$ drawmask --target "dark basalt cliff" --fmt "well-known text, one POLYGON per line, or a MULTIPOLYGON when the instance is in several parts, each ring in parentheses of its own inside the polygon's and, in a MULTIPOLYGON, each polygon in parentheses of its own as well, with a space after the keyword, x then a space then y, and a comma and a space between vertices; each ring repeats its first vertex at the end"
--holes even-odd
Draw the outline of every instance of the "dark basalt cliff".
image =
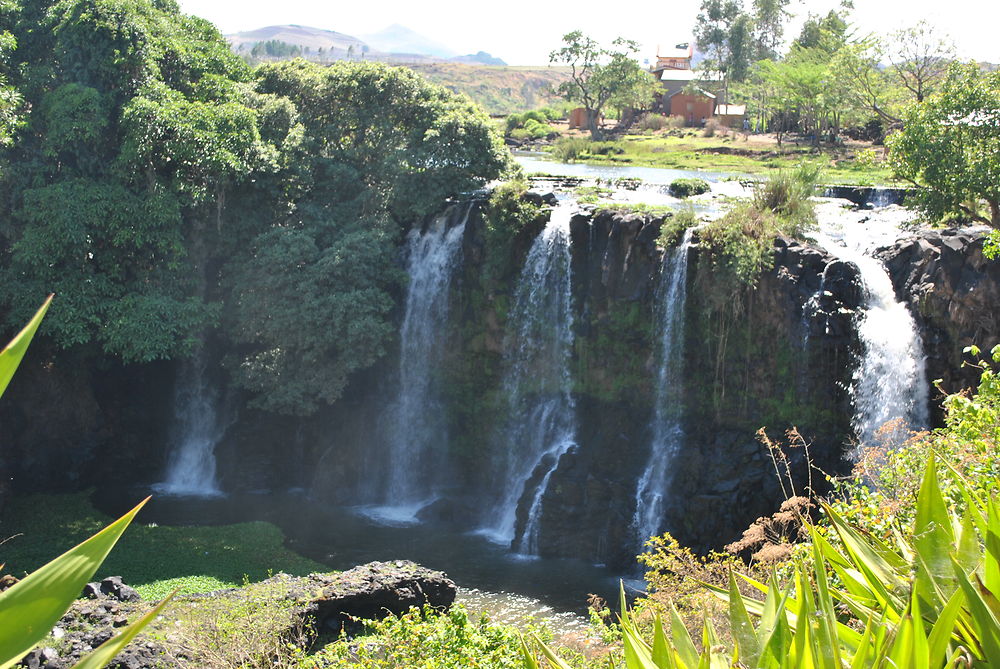
POLYGON ((986 230, 971 231, 948 229, 940 231, 929 231, 900 240, 892 246, 879 251, 878 256, 886 265, 897 293, 908 302, 920 328, 927 360, 928 377, 932 380, 941 380, 941 390, 949 393, 976 386, 979 379, 979 369, 961 364, 973 359, 962 352, 965 347, 976 345, 985 353, 1000 342, 1000 260, 991 260, 982 255, 986 230))
MULTIPOLYGON (((683 351, 683 445, 673 462, 672 500, 665 523, 682 543, 701 549, 720 546, 738 537, 750 522, 775 510, 784 497, 767 450, 755 436, 761 427, 775 440, 795 426, 810 446, 810 459, 827 473, 844 470, 843 447, 851 436, 849 387, 858 352, 855 322, 863 297, 856 266, 790 238, 775 240, 773 267, 760 275, 753 287, 727 288, 723 268, 696 240, 690 249, 683 351)), ((541 553, 630 566, 638 549, 632 528, 637 484, 649 459, 660 331, 654 315, 665 250, 658 245, 663 218, 585 210, 570 221, 574 342, 570 364, 577 418, 577 444, 560 457, 542 500, 539 544, 541 553)), ((151 483, 161 475, 172 411, 172 366, 161 364, 106 370, 76 370, 63 362, 54 366, 39 346, 0 405, 5 475, 19 491, 87 486, 102 481, 151 483)), ((422 513, 422 519, 474 527, 481 519, 482 491, 491 481, 503 405, 501 373, 505 328, 521 266, 547 215, 539 216, 498 242, 478 202, 474 204, 462 242, 462 261, 451 284, 445 352, 436 380, 448 436, 439 443, 443 497, 422 513)), ((366 501, 367 483, 385 455, 378 431, 392 396, 398 361, 391 356, 354 378, 342 401, 308 418, 283 417, 242 408, 216 448, 220 486, 228 491, 303 487, 317 503, 352 505, 366 501)), ((880 252, 898 292, 916 313, 928 358, 928 375, 950 392, 976 383, 978 370, 961 367, 963 346, 975 343, 985 350, 1000 340, 1000 263, 982 257, 982 233, 945 231, 918 234, 880 252)), ((797 493, 808 483, 804 449, 790 449, 790 465, 797 493)), ((529 503, 522 498, 516 530, 523 531, 529 503)), ((541 480, 552 463, 546 462, 530 477, 529 488, 541 480)))

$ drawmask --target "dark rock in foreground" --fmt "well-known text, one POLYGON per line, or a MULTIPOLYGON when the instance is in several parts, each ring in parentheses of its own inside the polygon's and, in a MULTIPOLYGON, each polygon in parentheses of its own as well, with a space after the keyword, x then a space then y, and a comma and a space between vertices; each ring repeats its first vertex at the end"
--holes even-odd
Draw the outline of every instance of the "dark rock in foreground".
MULTIPOLYGON (((177 598, 170 603, 153 625, 156 642, 143 633, 108 665, 112 669, 143 669, 204 666, 197 647, 189 640, 212 632, 204 626, 218 610, 250 611, 273 605, 273 609, 284 614, 265 615, 263 619, 271 623, 270 632, 288 642, 301 637, 303 628, 356 631, 361 620, 383 618, 404 613, 412 607, 430 606, 445 610, 455 601, 457 586, 444 573, 427 569, 408 560, 367 563, 342 573, 317 574, 301 577, 279 574, 263 582, 208 594, 177 598)), ((88 589, 90 598, 78 600, 56 626, 52 634, 22 660, 19 666, 35 669, 62 669, 71 667, 92 650, 118 633, 130 620, 148 611, 155 603, 118 599, 133 590, 122 583, 120 577, 113 577, 88 589)), ((250 627, 258 623, 249 617, 239 622, 250 627)), ((240 639, 240 635, 224 635, 217 638, 240 639)))

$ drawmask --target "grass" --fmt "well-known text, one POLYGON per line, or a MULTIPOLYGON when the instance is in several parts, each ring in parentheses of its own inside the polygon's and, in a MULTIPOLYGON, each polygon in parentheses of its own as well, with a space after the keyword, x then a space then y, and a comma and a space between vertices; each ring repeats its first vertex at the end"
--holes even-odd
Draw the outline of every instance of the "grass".
MULTIPOLYGON (((218 526, 178 527, 143 524, 141 513, 103 564, 95 579, 118 574, 145 599, 158 599, 178 587, 182 594, 206 592, 263 580, 272 573, 281 571, 295 575, 329 571, 324 565, 296 554, 284 546, 284 536, 279 528, 267 522, 252 522, 218 526)), ((19 577, 39 567, 99 530, 113 520, 93 507, 86 493, 54 495, 35 495, 12 499, 6 506, 0 524, 0 537, 9 539, 0 546, 0 562, 6 562, 5 571, 19 577)))
POLYGON ((776 145, 750 140, 744 141, 739 133, 726 136, 704 137, 694 129, 684 129, 646 135, 630 135, 612 142, 600 142, 598 151, 583 150, 581 145, 573 159, 578 162, 601 165, 619 165, 764 174, 795 167, 804 162, 816 163, 822 170, 827 183, 867 185, 896 184, 886 163, 855 158, 855 151, 849 148, 828 149, 824 148, 817 152, 806 146, 796 146, 787 142, 779 149, 776 145))

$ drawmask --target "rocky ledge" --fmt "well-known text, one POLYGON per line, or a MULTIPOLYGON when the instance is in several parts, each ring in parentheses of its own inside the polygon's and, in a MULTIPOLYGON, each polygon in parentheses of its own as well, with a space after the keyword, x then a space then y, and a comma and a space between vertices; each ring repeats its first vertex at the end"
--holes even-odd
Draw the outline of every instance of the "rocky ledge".
MULTIPOLYGON (((218 592, 176 598, 165 608, 161 616, 107 666, 111 669, 136 669, 205 666, 223 656, 233 661, 242 661, 253 639, 267 634, 279 643, 304 642, 321 632, 357 632, 363 621, 401 614, 413 607, 430 606, 446 610, 454 601, 458 588, 444 573, 428 569, 409 561, 371 562, 341 573, 312 574, 301 578, 281 573, 263 582, 218 592), (248 635, 232 631, 232 625, 247 627, 248 635)), ((129 622, 152 608, 156 602, 141 602, 117 576, 87 586, 84 597, 73 604, 43 643, 22 660, 20 666, 32 669, 64 669, 73 666, 84 655, 119 632, 129 622)))
POLYGON ((974 344, 987 351, 1000 342, 1000 261, 986 258, 983 253, 983 243, 988 231, 984 229, 955 228, 943 230, 926 231, 901 239, 891 246, 880 250, 877 255, 886 266, 898 295, 908 303, 917 320, 927 356, 927 373, 930 380, 940 379, 942 389, 948 393, 977 386, 980 370, 972 366, 963 366, 963 361, 971 361, 963 352, 964 348, 974 344))

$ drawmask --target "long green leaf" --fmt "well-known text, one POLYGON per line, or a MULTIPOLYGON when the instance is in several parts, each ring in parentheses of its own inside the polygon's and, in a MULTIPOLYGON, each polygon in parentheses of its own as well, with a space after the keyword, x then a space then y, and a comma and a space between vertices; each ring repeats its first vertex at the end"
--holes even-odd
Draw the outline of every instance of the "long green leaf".
POLYGON ((93 575, 134 517, 146 502, 147 498, 122 517, 92 537, 32 573, 0 595, 0 669, 11 667, 44 638, 81 592, 84 586, 93 575))
MULTIPOLYGON (((532 635, 533 640, 538 644, 543 654, 551 665, 557 669, 572 669, 567 663, 560 658, 550 649, 543 643, 536 636, 532 635)), ((529 657, 531 652, 524 651, 529 657)))
POLYGON ((105 642, 74 665, 73 669, 102 669, 114 659, 146 626, 156 618, 169 601, 173 598, 177 591, 176 590, 165 598, 152 610, 125 628, 122 632, 105 642))
POLYGON ((736 643, 736 649, 740 661, 749 666, 755 665, 760 655, 760 647, 755 630, 732 571, 729 571, 729 617, 732 634, 736 643))
POLYGON ((53 299, 53 294, 49 296, 30 321, 0 353, 0 396, 2 396, 22 359, 26 350, 39 326, 53 299))
POLYGON ((945 602, 957 587, 951 562, 951 553, 955 541, 950 514, 939 487, 935 462, 933 456, 926 466, 917 499, 913 536, 916 572, 914 591, 926 604, 931 612, 942 609, 945 602))

